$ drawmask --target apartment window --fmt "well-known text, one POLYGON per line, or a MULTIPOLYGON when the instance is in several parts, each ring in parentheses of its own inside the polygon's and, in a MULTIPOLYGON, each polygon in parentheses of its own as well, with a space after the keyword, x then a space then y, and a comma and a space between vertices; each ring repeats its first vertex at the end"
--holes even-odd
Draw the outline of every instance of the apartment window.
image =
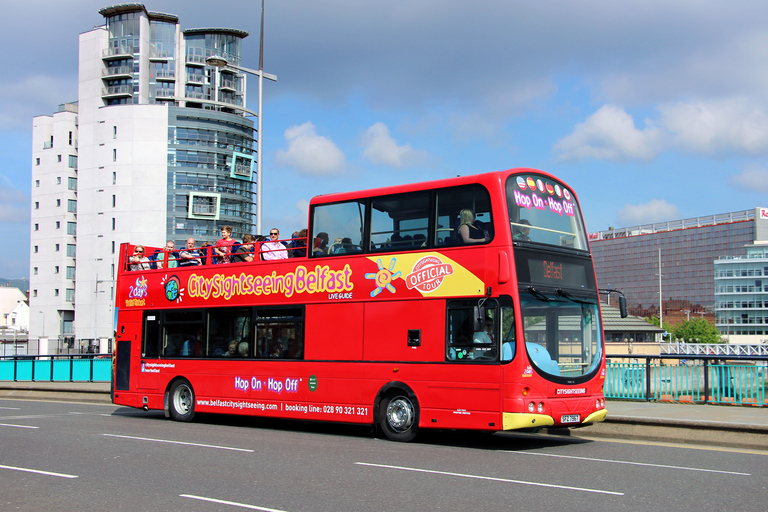
POLYGON ((59 289, 55 289, 54 292, 54 296, 57 297, 59 296, 59 289))
POLYGON ((112 207, 116 207, 116 195, 113 194, 112 197, 112 207))
POLYGON ((38 188, 39 188, 40 184, 40 180, 35 180, 35 187, 38 188))
POLYGON ((116 219, 114 218, 112 218, 112 231, 115 231, 116 227, 116 219))
POLYGON ((59 207, 61 206, 61 199, 56 199, 56 206, 59 207))
POLYGON ((113 162, 116 162, 117 156, 117 150, 115 149, 113 149, 113 162))
POLYGON ((39 252, 38 250, 38 246, 36 246, 38 245, 34 246, 33 251, 34 253, 38 253, 39 252))
POLYGON ((69 145, 71 146, 73 143, 73 132, 71 131, 69 131, 69 145))
POLYGON ((75 290, 73 289, 66 289, 66 294, 65 299, 67 302, 71 302, 74 303, 75 297, 75 290))
POLYGON ((116 172, 111 173, 113 174, 112 179, 113 181, 113 185, 116 185, 116 172))
POLYGON ((111 244, 111 250, 112 254, 115 254, 115 241, 112 241, 111 244))
POLYGON ((77 201, 69 198, 68 202, 68 206, 67 208, 68 212, 75 213, 77 212, 77 201))
POLYGON ((39 166, 40 164, 40 158, 36 158, 36 166, 39 166))
POLYGON ((60 248, 60 244, 56 243, 58 244, 55 244, 55 252, 59 252, 60 248))
POLYGON ((34 205, 34 207, 35 209, 39 209, 39 202, 35 202, 34 205))
POLYGON ((38 231, 39 229, 39 225, 40 224, 36 223, 34 225, 34 231, 38 231))
POLYGON ((58 155, 57 156, 57 162, 62 162, 62 155, 60 154, 58 155))
POLYGON ((55 227, 56 229, 60 229, 61 224, 60 221, 55 221, 55 227))
POLYGON ((76 253, 76 246, 73 244, 67 244, 67 256, 70 257, 75 257, 76 253))
POLYGON ((33 275, 38 275, 38 267, 33 267, 33 275))
POLYGON ((116 139, 117 133, 117 126, 113 126, 113 139, 116 139))
POLYGON ((33 290, 33 297, 37 297, 38 296, 38 292, 35 288, 35 290, 33 290))
POLYGON ((77 167, 77 156, 75 155, 69 155, 68 158, 68 167, 71 168, 76 169, 77 167))
POLYGON ((111 273, 110 277, 113 278, 115 277, 115 267, 114 263, 112 264, 111 265, 111 273))
POLYGON ((71 177, 69 177, 68 180, 68 189, 71 190, 77 190, 77 178, 71 177))
POLYGON ((54 269, 54 274, 59 274, 60 268, 59 266, 55 266, 54 269))
POLYGON ((61 177, 57 177, 57 183, 55 184, 59 185, 63 182, 62 181, 61 177))
POLYGON ((73 266, 67 266, 66 269, 66 275, 67 279, 75 279, 75 267, 73 266))
POLYGON ((74 222, 67 222, 67 234, 70 235, 76 235, 76 223, 74 222))

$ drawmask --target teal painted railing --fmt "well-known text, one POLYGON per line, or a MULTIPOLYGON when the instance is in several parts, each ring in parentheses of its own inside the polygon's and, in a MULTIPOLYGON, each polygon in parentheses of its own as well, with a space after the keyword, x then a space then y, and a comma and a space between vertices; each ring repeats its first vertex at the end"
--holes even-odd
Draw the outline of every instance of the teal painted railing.
POLYGON ((657 356, 612 355, 607 357, 604 391, 606 398, 635 400, 749 405, 767 407, 766 389, 768 374, 768 362, 764 359, 737 359, 725 357, 657 356))
POLYGON ((111 370, 112 360, 110 354, 88 354, 82 355, 28 356, 0 357, 0 381, 25 381, 72 382, 76 381, 93 382, 111 382, 111 370))

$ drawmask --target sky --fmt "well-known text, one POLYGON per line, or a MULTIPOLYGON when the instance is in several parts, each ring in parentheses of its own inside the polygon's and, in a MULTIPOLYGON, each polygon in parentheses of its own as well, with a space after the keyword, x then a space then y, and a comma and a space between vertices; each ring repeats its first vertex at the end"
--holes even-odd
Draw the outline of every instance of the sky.
MULTIPOLYGON (((314 195, 407 183, 530 166, 551 173, 570 185, 578 195, 588 231, 739 211, 768 204, 768 2, 747 0, 737 2, 654 0, 633 1, 399 0, 376 2, 365 0, 265 0, 264 71, 278 76, 277 82, 264 81, 263 137, 264 230, 275 225, 285 234, 306 226, 309 199, 314 195)), ((6 71, 0 78, 0 236, 7 244, 0 276, 11 279, 29 276, 29 253, 32 117, 53 114, 61 104, 77 98, 78 35, 104 23, 98 10, 113 3, 89 0, 46 1, 29 0, 4 6, 0 27, 0 41, 5 49, 6 71)), ((143 3, 149 11, 177 14, 182 29, 224 27, 246 30, 242 66, 258 69, 260 2, 235 0, 220 3, 191 0, 159 0, 143 3)), ((249 82, 248 106, 255 111, 258 96, 256 79, 249 82)))

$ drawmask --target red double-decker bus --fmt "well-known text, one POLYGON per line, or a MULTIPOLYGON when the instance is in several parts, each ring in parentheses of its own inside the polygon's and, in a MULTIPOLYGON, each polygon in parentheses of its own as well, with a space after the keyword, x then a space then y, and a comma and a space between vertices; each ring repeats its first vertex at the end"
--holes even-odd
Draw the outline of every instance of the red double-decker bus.
POLYGON ((507 430, 584 425, 603 420, 606 414, 603 392, 605 358, 598 292, 586 232, 575 193, 558 179, 535 169, 520 169, 356 192, 317 196, 310 203, 308 246, 287 259, 260 261, 257 243, 255 261, 221 264, 210 254, 191 260, 166 252, 164 269, 129 265, 135 245, 121 245, 116 304, 118 310, 113 403, 140 408, 162 410, 174 420, 190 421, 197 412, 374 424, 392 440, 409 441, 423 428, 448 429, 507 430))

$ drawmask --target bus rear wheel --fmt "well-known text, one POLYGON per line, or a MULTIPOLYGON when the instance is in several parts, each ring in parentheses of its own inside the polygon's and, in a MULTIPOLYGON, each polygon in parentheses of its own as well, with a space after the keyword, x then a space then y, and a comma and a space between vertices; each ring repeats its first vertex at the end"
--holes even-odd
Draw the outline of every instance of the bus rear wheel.
POLYGON ((171 418, 176 421, 187 422, 191 421, 194 416, 194 392, 190 383, 183 379, 179 379, 170 387, 169 411, 171 418))
POLYGON ((388 395, 381 401, 379 413, 380 421, 380 425, 386 437, 393 441, 408 442, 415 438, 418 432, 418 419, 419 413, 418 402, 401 392, 388 395))

